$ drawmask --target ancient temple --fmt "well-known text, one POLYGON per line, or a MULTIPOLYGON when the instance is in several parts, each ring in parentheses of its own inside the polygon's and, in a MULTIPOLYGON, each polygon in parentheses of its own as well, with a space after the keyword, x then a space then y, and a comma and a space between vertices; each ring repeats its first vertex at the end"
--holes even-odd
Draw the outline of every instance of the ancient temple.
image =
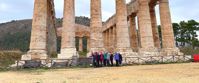
POLYGON ((163 56, 172 55, 179 55, 181 54, 179 50, 175 45, 174 35, 172 25, 169 4, 169 0, 131 0, 127 5, 125 0, 115 0, 116 4, 116 13, 103 23, 102 24, 102 19, 101 0, 91 0, 90 6, 91 15, 90 13, 91 18, 90 27, 83 26, 75 24, 75 5, 74 0, 64 0, 64 9, 63 26, 61 30, 57 30, 55 27, 55 19, 54 0, 35 0, 34 7, 34 13, 32 25, 32 30, 30 48, 29 52, 25 55, 23 55, 22 60, 43 59, 47 59, 51 53, 56 53, 56 39, 58 31, 61 31, 61 34, 58 34, 62 37, 61 42, 61 53, 57 55, 59 59, 69 59, 73 57, 78 55, 75 45, 75 37, 80 37, 79 49, 82 50, 82 41, 81 39, 84 35, 88 37, 87 46, 90 52, 103 51, 115 52, 119 52, 128 57, 133 56, 156 56, 165 55, 163 56), (161 29, 162 42, 160 42, 159 33, 158 34, 155 6, 159 4, 161 29), (79 28, 85 28, 85 30, 81 29, 79 28))

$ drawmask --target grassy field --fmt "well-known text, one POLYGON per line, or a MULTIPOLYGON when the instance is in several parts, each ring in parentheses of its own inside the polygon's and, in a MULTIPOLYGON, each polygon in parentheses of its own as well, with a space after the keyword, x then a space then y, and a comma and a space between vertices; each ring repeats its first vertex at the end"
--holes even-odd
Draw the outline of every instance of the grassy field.
POLYGON ((95 68, 85 68, 65 69, 53 69, 47 70, 43 69, 31 70, 11 71, 4 72, 0 72, 0 83, 198 83, 199 81, 199 63, 185 63, 181 64, 170 64, 154 65, 150 65, 130 66, 119 67, 95 68))

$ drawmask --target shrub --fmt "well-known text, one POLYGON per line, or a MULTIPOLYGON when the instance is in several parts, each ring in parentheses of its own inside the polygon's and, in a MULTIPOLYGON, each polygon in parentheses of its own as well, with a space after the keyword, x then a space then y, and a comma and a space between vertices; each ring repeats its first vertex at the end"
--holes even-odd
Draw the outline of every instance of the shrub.
POLYGON ((83 52, 79 52, 79 56, 82 57, 86 57, 88 52, 89 51, 81 51, 83 52))
POLYGON ((50 58, 57 58, 58 56, 57 52, 52 52, 50 56, 50 58))
POLYGON ((15 63, 15 61, 20 59, 22 54, 22 52, 14 51, 13 52, 11 51, 7 52, 9 51, 5 52, 0 52, 0 69, 6 68, 10 66, 8 65, 11 65, 15 63))
POLYGON ((181 50, 180 51, 186 55, 188 55, 199 54, 199 48, 194 49, 191 47, 183 47, 179 49, 181 50))

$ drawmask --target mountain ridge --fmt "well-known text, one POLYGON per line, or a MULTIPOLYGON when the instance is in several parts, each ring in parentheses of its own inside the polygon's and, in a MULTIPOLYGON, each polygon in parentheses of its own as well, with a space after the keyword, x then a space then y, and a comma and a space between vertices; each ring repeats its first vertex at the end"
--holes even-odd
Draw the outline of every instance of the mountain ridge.
MULTIPOLYGON (((3 23, 0 24, 0 48, 3 49, 11 49, 9 48, 19 49, 25 51, 27 51, 29 46, 30 39, 30 35, 32 26, 32 19, 24 19, 22 20, 13 20, 9 22, 3 23)), ((90 26, 90 19, 88 17, 80 16, 78 18, 77 16, 75 20, 76 24, 86 25, 84 26, 90 26)), ((55 25, 56 27, 57 28, 62 26, 62 18, 57 18, 56 21, 55 25)))

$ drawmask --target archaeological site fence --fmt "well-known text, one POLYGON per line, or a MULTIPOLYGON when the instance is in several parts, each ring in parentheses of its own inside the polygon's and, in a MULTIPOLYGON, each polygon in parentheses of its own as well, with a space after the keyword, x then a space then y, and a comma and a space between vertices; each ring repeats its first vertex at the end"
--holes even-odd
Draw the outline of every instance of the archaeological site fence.
POLYGON ((191 62, 193 60, 191 55, 185 55, 181 56, 177 55, 173 55, 169 56, 153 56, 139 57, 125 57, 124 59, 124 63, 128 65, 131 64, 153 64, 166 63, 170 63, 185 62, 191 62))
MULTIPOLYGON (((56 59, 40 60, 19 60, 15 62, 17 63, 16 66, 18 68, 32 68, 39 67, 43 68, 41 67, 55 68, 72 67, 88 67, 92 66, 92 58, 79 58, 77 59, 56 59), (23 64, 25 65, 20 65, 23 64), (24 64, 25 63, 27 64, 24 64)), ((153 64, 176 63, 191 62, 193 60, 191 55, 185 55, 181 56, 175 55, 171 55, 173 56, 154 56, 138 57, 124 57, 123 60, 123 65, 134 65, 153 64)))

